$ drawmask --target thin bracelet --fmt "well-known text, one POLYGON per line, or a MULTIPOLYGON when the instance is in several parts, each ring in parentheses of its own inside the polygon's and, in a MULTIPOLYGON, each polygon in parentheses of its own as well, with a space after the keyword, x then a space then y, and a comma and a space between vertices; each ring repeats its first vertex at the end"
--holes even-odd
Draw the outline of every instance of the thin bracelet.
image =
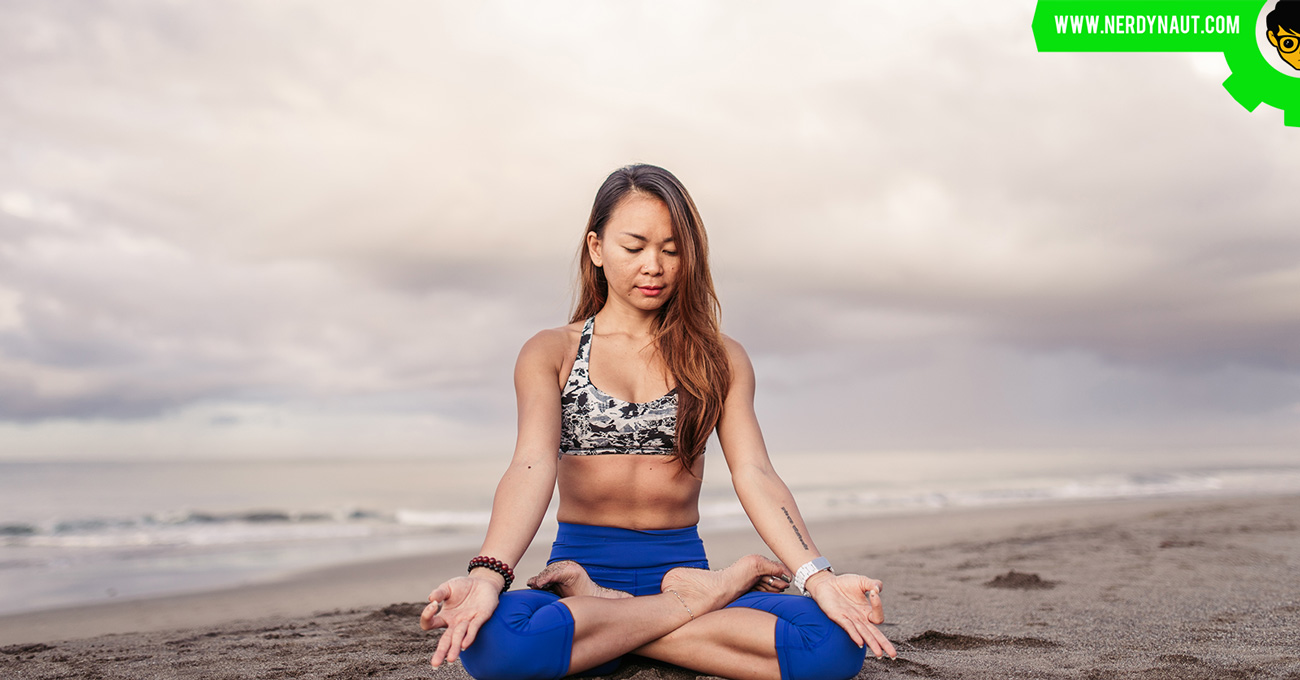
POLYGON ((675 595, 681 603, 686 609, 692 620, 695 618, 693 612, 689 606, 680 595, 674 590, 671 589, 667 591, 675 595))

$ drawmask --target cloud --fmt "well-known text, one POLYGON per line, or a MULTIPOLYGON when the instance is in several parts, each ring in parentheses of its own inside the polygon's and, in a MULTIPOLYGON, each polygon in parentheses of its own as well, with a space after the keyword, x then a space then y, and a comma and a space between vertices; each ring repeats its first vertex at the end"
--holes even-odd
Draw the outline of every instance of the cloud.
POLYGON ((1300 245, 1289 195, 1300 157, 1274 112, 1245 113, 1216 83, 1223 66, 1178 54, 1036 54, 1028 29, 1032 5, 827 3, 814 12, 777 3, 388 3, 363 9, 341 2, 186 4, 56 2, 0 8, 0 127, 7 131, 0 167, 0 418, 48 433, 3 438, 48 449, 72 423, 184 422, 184 432, 248 428, 240 409, 297 413, 320 406, 400 419, 426 409, 465 438, 470 423, 508 429, 513 421, 508 374, 518 346, 536 330, 566 321, 573 257, 596 186, 613 167, 635 160, 664 164, 690 186, 709 227, 727 331, 748 345, 774 408, 763 420, 780 443, 798 442, 799 423, 814 422, 826 447, 862 440, 852 414, 869 411, 873 433, 891 441, 988 442, 1136 441, 1185 436, 1181 415, 1195 414, 1206 439, 1287 441, 1300 370, 1300 245))
POLYGON ((509 360, 520 337, 503 337, 499 329, 515 312, 495 298, 468 288, 446 287, 413 296, 386 291, 315 261, 240 262, 181 248, 149 235, 108 228, 87 228, 55 233, 33 232, 13 246, 4 261, 9 293, 8 329, 0 332, 0 409, 9 418, 153 416, 197 401, 234 398, 282 400, 435 389, 461 389, 483 378, 483 367, 509 360))

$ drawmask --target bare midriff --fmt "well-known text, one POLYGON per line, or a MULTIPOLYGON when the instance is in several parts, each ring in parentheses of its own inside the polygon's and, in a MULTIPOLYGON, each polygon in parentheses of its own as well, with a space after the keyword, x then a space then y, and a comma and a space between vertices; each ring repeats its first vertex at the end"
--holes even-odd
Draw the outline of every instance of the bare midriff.
POLYGON ((703 455, 695 462, 695 477, 684 471, 679 463, 667 456, 614 454, 589 456, 559 455, 557 481, 560 499, 557 515, 558 522, 626 528, 639 530, 684 528, 698 523, 703 455))

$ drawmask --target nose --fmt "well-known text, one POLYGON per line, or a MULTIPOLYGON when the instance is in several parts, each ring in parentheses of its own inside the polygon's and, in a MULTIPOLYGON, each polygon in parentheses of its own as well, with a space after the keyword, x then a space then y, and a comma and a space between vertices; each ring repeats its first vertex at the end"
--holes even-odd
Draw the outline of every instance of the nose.
POLYGON ((649 275, 657 275, 662 273, 663 269, 662 261, 663 255, 656 250, 647 249, 642 262, 642 273, 649 275))

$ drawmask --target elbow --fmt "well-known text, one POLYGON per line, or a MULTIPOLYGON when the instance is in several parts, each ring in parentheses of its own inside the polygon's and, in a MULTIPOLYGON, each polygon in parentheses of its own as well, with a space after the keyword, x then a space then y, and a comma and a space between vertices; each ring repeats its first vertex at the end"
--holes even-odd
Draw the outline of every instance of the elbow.
POLYGON ((769 465, 760 465, 746 464, 732 471, 732 477, 733 485, 739 495, 747 491, 760 489, 768 487, 772 482, 781 483, 773 468, 769 465))

